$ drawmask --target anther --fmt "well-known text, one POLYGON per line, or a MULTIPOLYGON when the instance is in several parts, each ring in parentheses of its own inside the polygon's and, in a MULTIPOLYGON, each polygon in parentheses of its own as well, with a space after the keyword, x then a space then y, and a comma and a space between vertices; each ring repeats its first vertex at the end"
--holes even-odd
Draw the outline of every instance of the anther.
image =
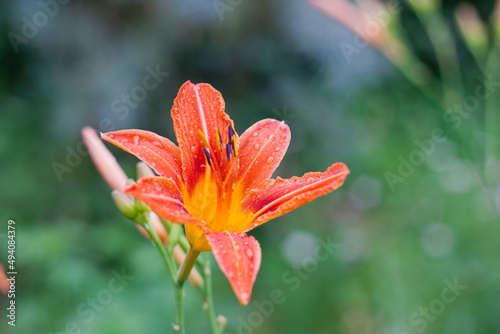
POLYGON ((213 166, 211 164, 211 159, 210 155, 208 151, 205 147, 202 147, 203 152, 206 158, 209 165, 209 166, 213 166))
POLYGON ((236 134, 232 126, 232 124, 230 124, 228 128, 228 135, 229 141, 231 144, 234 140, 236 134))
POLYGON ((222 140, 220 133, 217 129, 216 131, 216 143, 219 150, 220 151, 221 151, 223 146, 224 146, 222 140))
POLYGON ((226 153, 227 159, 229 162, 231 155, 231 150, 232 152, 231 144, 228 142, 226 145, 226 153))

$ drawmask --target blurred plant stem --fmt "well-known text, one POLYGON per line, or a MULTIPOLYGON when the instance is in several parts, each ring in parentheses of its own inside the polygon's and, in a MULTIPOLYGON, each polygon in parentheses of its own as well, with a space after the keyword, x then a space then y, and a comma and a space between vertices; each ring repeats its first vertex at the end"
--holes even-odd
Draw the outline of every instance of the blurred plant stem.
POLYGON ((200 271, 205 282, 204 287, 205 308, 209 319, 210 326, 212 333, 218 334, 222 334, 224 331, 225 323, 218 322, 215 313, 215 309, 213 300, 212 283, 211 276, 210 259, 210 255, 208 251, 204 255, 205 258, 203 267, 201 265, 200 271))
POLYGON ((184 290, 182 282, 179 281, 176 274, 177 270, 173 254, 175 244, 170 243, 166 250, 164 246, 157 234, 148 216, 147 212, 142 212, 136 217, 136 222, 145 228, 154 244, 158 249, 169 271, 173 284, 175 292, 176 308, 176 324, 173 326, 176 333, 183 334, 185 333, 184 328, 184 290))
MULTIPOLYGON (((188 242, 184 233, 179 233, 176 242, 171 238, 166 252, 163 245, 152 227, 151 223, 145 214, 142 217, 142 221, 147 222, 143 225, 150 235, 152 240, 159 250, 169 270, 174 286, 175 291, 177 323, 174 327, 175 333, 184 334, 184 283, 190 275, 190 274, 196 264, 201 273, 203 283, 196 286, 202 295, 204 300, 204 308, 206 310, 212 334, 222 334, 224 330, 225 324, 217 321, 213 300, 211 272, 210 265, 209 252, 205 253, 205 259, 201 257, 199 252, 190 247, 188 242), (173 258, 173 253, 175 249, 176 243, 187 250, 187 254, 178 271, 173 258)), ((173 232, 172 229, 179 226, 161 218, 162 223, 169 234, 173 232)))
MULTIPOLYGON (((485 165, 485 169, 486 185, 491 188, 500 187, 500 112, 499 108, 500 104, 500 93, 492 94, 491 98, 486 101, 485 119, 486 129, 486 156, 488 160, 485 165)), ((496 50, 491 51, 485 66, 486 73, 493 76, 493 78, 500 78, 500 41, 497 40, 496 50)))
POLYGON ((445 110, 460 101, 464 93, 463 82, 459 65, 459 61, 456 52, 456 47, 448 25, 445 21, 444 17, 440 14, 439 7, 435 7, 431 10, 421 11, 417 6, 412 6, 416 15, 423 24, 430 41, 436 53, 438 65, 440 70, 443 96, 439 104, 445 110))

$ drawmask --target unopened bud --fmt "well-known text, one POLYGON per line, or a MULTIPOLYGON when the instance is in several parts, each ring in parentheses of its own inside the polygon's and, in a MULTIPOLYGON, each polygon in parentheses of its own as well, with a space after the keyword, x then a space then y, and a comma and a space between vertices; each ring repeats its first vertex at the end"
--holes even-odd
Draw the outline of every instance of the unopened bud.
POLYGON ((137 215, 137 210, 133 199, 131 199, 127 196, 121 192, 117 190, 112 191, 112 196, 115 203, 118 208, 123 214, 125 216, 128 218, 133 220, 137 215))
POLYGON ((216 322, 220 325, 225 325, 227 324, 227 320, 224 316, 220 315, 216 318, 216 322))
POLYGON ((138 163, 137 164, 137 174, 138 178, 151 177, 157 176, 156 175, 152 169, 145 163, 144 162, 140 162, 138 163))

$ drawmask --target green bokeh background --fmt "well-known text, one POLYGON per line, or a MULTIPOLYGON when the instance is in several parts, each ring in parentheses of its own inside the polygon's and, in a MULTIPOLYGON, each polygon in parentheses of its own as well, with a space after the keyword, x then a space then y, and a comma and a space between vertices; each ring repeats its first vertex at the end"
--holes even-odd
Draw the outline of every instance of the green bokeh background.
MULTIPOLYGON (((31 18, 40 8, 36 1, 4 1, 0 6, 0 244, 0 261, 6 263, 7 219, 16 220, 17 241, 16 328, 6 325, 7 298, 0 296, 0 333, 134 333, 149 334, 170 332, 175 313, 173 292, 166 269, 157 251, 114 206, 107 187, 86 155, 79 154, 68 166, 67 154, 81 145, 80 129, 88 124, 100 131, 134 128, 145 129, 175 139, 169 111, 180 86, 187 80, 210 83, 224 95, 227 110, 239 133, 264 117, 284 120, 292 130, 290 149, 275 175, 290 177, 312 171, 324 171, 332 162, 345 162, 352 171, 342 188, 251 232, 262 245, 263 261, 249 306, 241 307, 221 271, 213 265, 216 311, 228 318, 227 333, 381 333, 386 334, 421 333, 500 334, 499 222, 486 191, 476 175, 483 162, 480 150, 471 155, 461 143, 481 134, 484 115, 479 112, 463 122, 467 125, 453 130, 443 120, 443 111, 430 102, 379 53, 368 46, 347 60, 339 47, 341 42, 352 42, 354 35, 301 1, 242 1, 219 17, 212 1, 111 0, 97 1, 74 0, 60 6, 59 12, 15 53, 7 36, 9 32, 20 33, 24 17, 31 18), (384 173, 398 171, 401 156, 406 160, 418 147, 414 140, 425 141, 436 127, 443 129, 446 138, 407 178, 391 187, 384 173), (170 73, 160 85, 126 114, 115 112, 112 102, 142 83, 148 65, 170 73), (117 270, 135 277, 91 318, 76 311, 105 289, 117 270), (436 305, 446 287, 445 280, 467 286, 441 313, 425 320, 419 310, 436 305), (313 254, 319 239, 336 243, 331 255, 308 271, 300 266, 313 254), (276 288, 282 291, 284 302, 262 311, 276 288), (64 164, 72 170, 57 177, 53 162, 64 164), (75 322, 77 329, 68 329, 67 324, 75 322)), ((414 41, 415 52, 434 70, 435 57, 410 10, 402 12, 407 35, 414 41)), ((187 287, 187 333, 208 333, 208 325, 197 290, 187 287)), ((466 86, 473 90, 480 72, 464 47, 459 53, 466 86)), ((115 148, 110 148, 130 177, 135 176, 135 158, 115 148)), ((493 1, 474 2, 486 18, 491 11, 493 1)), ((445 1, 445 16, 455 7, 455 1, 445 1)))

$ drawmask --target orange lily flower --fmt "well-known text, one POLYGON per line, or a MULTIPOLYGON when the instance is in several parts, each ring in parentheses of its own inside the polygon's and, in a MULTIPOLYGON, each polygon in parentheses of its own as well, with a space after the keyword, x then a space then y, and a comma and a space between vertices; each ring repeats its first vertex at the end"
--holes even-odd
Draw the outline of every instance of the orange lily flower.
POLYGON ((241 305, 247 305, 261 262, 261 251, 259 243, 245 233, 256 227, 336 189, 341 186, 349 171, 343 163, 335 163, 323 173, 313 172, 300 177, 269 179, 286 152, 290 139, 290 130, 286 124, 272 119, 261 120, 249 128, 239 137, 234 129, 233 122, 225 112, 225 105, 221 94, 208 84, 193 84, 188 81, 180 88, 171 112, 178 145, 154 133, 141 130, 124 130, 101 134, 102 138, 134 155, 146 163, 160 176, 141 178, 124 191, 144 202, 158 215, 170 221, 185 225, 186 236, 192 248, 197 251, 212 251, 220 268, 228 279, 241 305))

